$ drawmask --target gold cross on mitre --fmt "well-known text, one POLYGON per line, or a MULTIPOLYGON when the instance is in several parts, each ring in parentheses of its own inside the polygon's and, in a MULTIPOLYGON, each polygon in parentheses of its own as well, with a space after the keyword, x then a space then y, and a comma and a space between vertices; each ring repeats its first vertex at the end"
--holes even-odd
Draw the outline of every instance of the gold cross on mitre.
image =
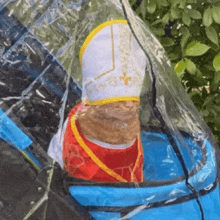
POLYGON ((128 80, 131 80, 131 77, 127 77, 127 74, 125 73, 123 73, 123 76, 120 76, 120 80, 123 80, 125 85, 128 85, 128 80))

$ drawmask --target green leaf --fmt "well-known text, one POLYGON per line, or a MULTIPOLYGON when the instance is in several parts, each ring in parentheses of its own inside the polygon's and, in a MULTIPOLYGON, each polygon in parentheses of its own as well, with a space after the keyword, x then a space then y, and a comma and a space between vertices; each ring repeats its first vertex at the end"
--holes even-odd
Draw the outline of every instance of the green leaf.
POLYGON ((212 118, 216 121, 215 122, 219 120, 218 118, 219 114, 218 110, 214 108, 213 109, 214 105, 212 103, 209 107, 208 105, 207 107, 212 114, 212 118))
POLYGON ((187 25, 188 27, 190 25, 191 21, 191 19, 189 15, 184 12, 182 12, 182 19, 183 23, 187 25))
POLYGON ((180 42, 182 50, 183 50, 187 42, 191 35, 187 27, 184 31, 184 33, 182 37, 180 42))
POLYGON ((219 7, 220 7, 220 1, 218 0, 216 0, 214 4, 212 5, 219 7))
POLYGON ((208 63, 204 65, 204 68, 210 71, 215 71, 214 67, 208 63))
POLYGON ((151 14, 153 14, 155 12, 156 8, 157 4, 156 6, 156 1, 154 0, 149 0, 147 6, 147 11, 151 14))
POLYGON ((163 37, 162 39, 161 37, 160 43, 165 47, 173 46, 175 43, 173 39, 168 37, 163 37))
POLYGON ((190 60, 189 59, 185 59, 186 67, 187 70, 190 74, 195 75, 197 69, 195 64, 190 60))
POLYGON ((220 81, 220 71, 217 71, 215 74, 214 80, 213 81, 214 85, 218 85, 220 81))
POLYGON ((218 95, 215 100, 215 101, 220 108, 220 96, 218 95))
POLYGON ((213 22, 212 15, 212 11, 210 7, 208 7, 208 8, 204 10, 203 18, 203 22, 204 26, 209 27, 212 23, 213 22))
POLYGON ((181 10, 177 8, 171 8, 171 16, 175 19, 177 19, 181 17, 181 10))
POLYGON ((185 11, 191 18, 196 19, 202 19, 202 16, 200 12, 194 9, 190 9, 186 8, 185 11))
POLYGON ((162 19, 157 19, 157 20, 151 23, 151 26, 158 25, 156 24, 162 23, 162 19))
POLYGON ((180 55, 177 53, 170 53, 168 54, 171 61, 176 60, 180 58, 180 55))
POLYGON ((178 5, 181 1, 182 0, 170 0, 170 1, 172 5, 172 7, 174 7, 178 5))
POLYGON ((204 109, 204 107, 215 99, 215 95, 214 94, 212 95, 207 96, 207 97, 204 102, 203 107, 204 109))
POLYGON ((180 6, 178 6, 182 9, 184 9, 186 6, 186 0, 181 0, 180 2, 180 6))
POLYGON ((219 24, 220 24, 220 7, 216 6, 212 8, 212 16, 215 22, 219 24))
POLYGON ((164 36, 165 34, 165 30, 162 28, 151 28, 152 31, 155 35, 160 36, 164 36))
POLYGON ((187 47, 185 51, 185 54, 189 56, 199 56, 205 54, 210 48, 210 47, 204 44, 202 44, 198 42, 193 41, 193 42, 190 43, 187 47))
POLYGON ((197 67, 196 71, 196 75, 197 79, 199 78, 203 78, 203 74, 197 67))
POLYGON ((177 23, 172 26, 171 35, 174 36, 178 36, 179 34, 179 30, 176 28, 178 28, 178 24, 177 23))
POLYGON ((197 0, 187 0, 187 3, 193 4, 191 3, 197 3, 197 0))
POLYGON ((162 19, 163 23, 166 24, 169 22, 170 14, 168 12, 167 15, 166 13, 162 19))
POLYGON ((218 35, 214 27, 210 26, 211 27, 207 27, 205 30, 207 36, 211 41, 217 45, 218 45, 218 35))
POLYGON ((157 0, 158 5, 164 7, 166 7, 170 4, 166 1, 168 0, 157 0))
POLYGON ((146 15, 146 10, 147 10, 146 6, 147 0, 142 0, 140 7, 141 7, 141 13, 143 16, 144 18, 146 15))
POLYGON ((174 69, 178 77, 181 78, 181 76, 184 72, 186 68, 186 65, 184 61, 182 60, 180 61, 176 64, 176 65, 174 69))
POLYGON ((185 34, 189 33, 189 31, 188 27, 184 26, 181 26, 179 30, 180 34, 184 35, 185 34))
POLYGON ((203 110, 199 113, 202 113, 202 115, 207 117, 209 115, 209 111, 207 110, 203 110))
POLYGON ((213 61, 213 66, 217 72, 218 71, 220 70, 220 53, 217 55, 216 55, 213 61))

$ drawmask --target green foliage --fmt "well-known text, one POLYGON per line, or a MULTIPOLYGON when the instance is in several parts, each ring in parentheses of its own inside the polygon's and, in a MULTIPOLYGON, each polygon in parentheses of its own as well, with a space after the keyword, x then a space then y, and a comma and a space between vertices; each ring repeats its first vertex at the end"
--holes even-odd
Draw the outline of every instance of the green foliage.
POLYGON ((186 63, 182 60, 180 61, 176 64, 175 69, 176 72, 178 77, 181 78, 181 77, 184 72, 186 68, 186 63))
POLYGON ((164 47, 180 80, 200 113, 202 114, 204 119, 211 129, 220 145, 220 50, 219 46, 220 20, 220 0, 143 0, 139 6, 136 5, 136 0, 129 0, 136 13, 145 21, 164 47), (170 34, 165 34, 165 27, 172 24, 172 29, 170 34))
POLYGON ((205 29, 206 35, 209 39, 210 40, 215 44, 218 46, 219 46, 218 41, 218 35, 214 27, 210 26, 211 27, 208 27, 205 29))
POLYGON ((212 11, 210 7, 208 7, 208 8, 204 10, 203 18, 203 22, 204 26, 208 27, 212 24, 213 20, 212 15, 212 11))
POLYGON ((187 47, 185 51, 185 55, 188 56, 200 56, 206 53, 207 51, 210 47, 204 44, 199 43, 199 42, 194 41, 190 43, 187 47))
POLYGON ((193 75, 196 74, 197 69, 195 64, 190 60, 189 59, 185 59, 186 67, 186 68, 189 73, 193 75))
POLYGON ((216 71, 219 71, 220 69, 220 54, 216 55, 213 61, 213 65, 216 71))

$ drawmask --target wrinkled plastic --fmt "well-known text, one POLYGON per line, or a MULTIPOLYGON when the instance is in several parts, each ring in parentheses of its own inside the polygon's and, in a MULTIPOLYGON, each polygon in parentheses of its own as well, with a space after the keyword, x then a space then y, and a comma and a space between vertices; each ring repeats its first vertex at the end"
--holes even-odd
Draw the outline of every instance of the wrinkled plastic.
MULTIPOLYGON (((0 218, 6 219, 130 219, 219 219, 219 194, 218 171, 215 141, 209 129, 184 90, 172 69, 170 62, 163 48, 149 29, 133 11, 126 0, 101 0, 81 1, 59 0, 0 0, 0 7, 0 157, 0 218), (66 171, 62 170, 62 164, 48 156, 47 152, 51 141, 62 143, 62 132, 68 113, 82 98, 82 77, 79 56, 80 49, 89 33, 101 23, 114 19, 126 19, 132 32, 145 54, 147 63, 141 96, 141 105, 139 109, 139 115, 141 127, 141 140, 144 153, 144 181, 139 183, 105 183, 79 179, 69 176, 66 171)), ((58 155, 62 153, 62 149, 54 149, 58 155)))

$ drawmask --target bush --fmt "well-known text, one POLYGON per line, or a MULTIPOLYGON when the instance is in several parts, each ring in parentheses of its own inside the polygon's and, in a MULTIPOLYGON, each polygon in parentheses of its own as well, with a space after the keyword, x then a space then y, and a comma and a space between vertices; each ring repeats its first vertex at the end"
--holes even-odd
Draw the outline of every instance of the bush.
POLYGON ((214 134, 220 146, 220 143, 220 64, 220 49, 219 45, 220 21, 220 0, 144 0, 140 1, 134 0, 129 0, 131 5, 136 12, 146 23, 159 40, 164 47, 170 59, 178 77, 200 113, 202 114, 205 121, 207 123, 214 134))

